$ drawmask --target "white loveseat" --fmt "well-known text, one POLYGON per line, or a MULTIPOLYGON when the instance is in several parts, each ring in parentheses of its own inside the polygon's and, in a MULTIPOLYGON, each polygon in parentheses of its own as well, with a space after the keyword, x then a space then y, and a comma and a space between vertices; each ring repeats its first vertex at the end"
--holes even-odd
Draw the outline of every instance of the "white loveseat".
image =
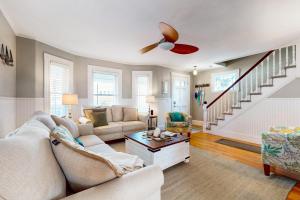
MULTIPOLYGON (((49 139, 50 129, 46 126, 49 126, 49 118, 33 116, 35 117, 27 122, 8 137, 0 140, 0 200, 20 200, 27 199, 34 200, 57 199, 80 200, 97 200, 101 199, 108 200, 138 200, 142 199, 153 200, 160 200, 161 187, 163 184, 163 175, 161 169, 156 166, 151 166, 143 168, 114 179, 75 194, 67 190, 67 182, 63 173, 52 151, 49 139)), ((95 152, 108 151, 115 151, 100 139, 94 135, 79 136, 86 147, 95 152)))
MULTIPOLYGON (((110 107, 103 107, 101 108, 106 108, 106 116, 108 124, 108 125, 97 127, 94 128, 91 123, 87 124, 84 124, 88 126, 82 127, 84 126, 81 127, 87 129, 83 132, 90 134, 93 134, 97 136, 102 140, 104 141, 108 141, 120 139, 124 138, 124 135, 139 131, 144 131, 147 127, 148 119, 148 115, 143 114, 139 113, 136 120, 131 120, 129 121, 125 120, 127 112, 126 114, 128 108, 132 110, 132 107, 121 106, 117 105, 114 105, 110 107)), ((95 109, 100 108, 102 107, 93 107, 85 106, 84 105, 82 114, 84 118, 88 117, 84 114, 84 110, 95 109)))

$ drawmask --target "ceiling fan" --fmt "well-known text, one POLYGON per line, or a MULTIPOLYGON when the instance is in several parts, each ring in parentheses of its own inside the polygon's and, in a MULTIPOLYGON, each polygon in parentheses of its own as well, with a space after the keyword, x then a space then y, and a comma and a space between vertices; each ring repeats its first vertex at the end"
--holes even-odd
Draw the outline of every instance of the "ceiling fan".
POLYGON ((174 43, 178 40, 179 36, 178 32, 171 26, 163 22, 160 22, 159 25, 160 30, 164 38, 162 39, 158 42, 147 46, 141 49, 140 52, 141 53, 143 54, 159 46, 160 47, 165 50, 168 50, 178 54, 190 54, 195 52, 199 50, 199 48, 194 46, 185 44, 182 44, 174 43))

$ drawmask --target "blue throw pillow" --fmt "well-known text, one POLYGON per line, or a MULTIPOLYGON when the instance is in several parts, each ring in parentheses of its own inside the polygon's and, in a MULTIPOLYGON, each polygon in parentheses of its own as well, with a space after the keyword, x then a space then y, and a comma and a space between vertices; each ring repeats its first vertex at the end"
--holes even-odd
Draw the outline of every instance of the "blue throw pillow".
POLYGON ((184 116, 179 112, 171 112, 169 115, 171 119, 172 122, 183 122, 184 120, 184 116))

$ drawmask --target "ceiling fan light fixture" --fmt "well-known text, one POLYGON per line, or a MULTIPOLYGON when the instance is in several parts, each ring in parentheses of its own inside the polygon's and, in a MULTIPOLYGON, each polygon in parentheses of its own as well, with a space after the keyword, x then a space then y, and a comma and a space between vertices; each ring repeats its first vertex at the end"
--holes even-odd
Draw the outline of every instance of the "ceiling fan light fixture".
POLYGON ((194 77, 195 76, 198 74, 197 67, 198 66, 194 66, 193 73, 194 77))
POLYGON ((170 50, 174 48, 175 46, 175 44, 171 42, 161 42, 159 45, 160 48, 166 50, 170 50))

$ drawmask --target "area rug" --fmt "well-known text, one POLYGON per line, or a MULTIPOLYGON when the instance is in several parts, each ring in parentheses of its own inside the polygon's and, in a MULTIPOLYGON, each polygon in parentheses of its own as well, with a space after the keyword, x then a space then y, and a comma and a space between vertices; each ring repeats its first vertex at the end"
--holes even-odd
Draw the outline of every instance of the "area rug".
MULTIPOLYGON (((185 163, 181 163, 170 168, 164 171, 165 182, 162 188, 162 200, 285 200, 288 193, 295 184, 296 182, 290 179, 280 176, 273 175, 269 177, 264 176, 262 171, 257 169, 217 154, 205 151, 191 146, 190 148, 191 154, 190 162, 186 164, 185 163)), ((120 151, 124 151, 124 143, 113 144, 112 147, 120 151)))

